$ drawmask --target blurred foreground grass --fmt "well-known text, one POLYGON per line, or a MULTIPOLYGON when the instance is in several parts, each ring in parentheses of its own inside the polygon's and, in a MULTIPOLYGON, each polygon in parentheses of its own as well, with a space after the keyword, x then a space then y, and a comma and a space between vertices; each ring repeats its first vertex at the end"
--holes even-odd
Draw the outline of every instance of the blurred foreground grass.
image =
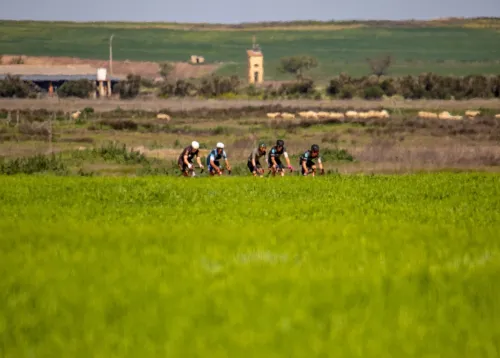
POLYGON ((421 174, 408 176, 366 176, 268 179, 240 178, 69 178, 37 176, 0 177, 0 357, 328 357, 498 357, 500 353, 500 234, 500 176, 483 174, 421 174))

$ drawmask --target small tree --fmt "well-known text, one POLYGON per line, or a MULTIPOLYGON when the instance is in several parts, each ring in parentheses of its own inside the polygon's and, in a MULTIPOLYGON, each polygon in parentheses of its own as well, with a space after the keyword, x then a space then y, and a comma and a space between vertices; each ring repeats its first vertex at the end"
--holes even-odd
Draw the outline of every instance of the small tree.
POLYGON ((14 65, 20 65, 24 64, 24 60, 22 56, 16 56, 18 57, 14 57, 11 59, 9 64, 14 65))
POLYGON ((309 56, 294 56, 290 57, 285 57, 281 59, 278 69, 280 72, 294 75, 297 79, 301 80, 305 72, 309 70, 318 66, 318 62, 316 58, 309 56))
POLYGON ((165 80, 167 80, 167 79, 174 69, 174 65, 168 62, 164 62, 159 64, 160 68, 159 73, 161 77, 165 80))
POLYGON ((140 91, 141 80, 141 76, 137 75, 129 74, 126 80, 120 82, 115 86, 120 95, 120 98, 124 99, 128 99, 136 97, 140 91))
POLYGON ((371 71, 371 73, 379 77, 383 75, 387 74, 389 68, 392 63, 392 56, 388 55, 379 58, 373 59, 368 58, 367 61, 370 67, 371 71))
POLYGON ((33 94, 33 89, 28 82, 21 80, 19 76, 15 76, 7 75, 5 79, 0 80, 0 97, 7 97, 24 98, 29 97, 32 92, 33 94))
POLYGON ((326 93, 331 97, 335 97, 336 96, 340 93, 343 86, 341 82, 338 78, 333 78, 335 79, 331 79, 329 84, 326 89, 326 93))

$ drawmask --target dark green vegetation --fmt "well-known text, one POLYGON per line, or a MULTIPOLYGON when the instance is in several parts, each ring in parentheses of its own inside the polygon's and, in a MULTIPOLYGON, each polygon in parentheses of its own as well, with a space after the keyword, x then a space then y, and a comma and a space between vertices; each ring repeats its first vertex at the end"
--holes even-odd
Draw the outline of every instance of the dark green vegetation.
MULTIPOLYGON (((113 33, 113 57, 117 60, 187 61, 191 54, 203 55, 209 63, 221 62, 225 64, 220 70, 220 74, 245 76, 246 66, 246 49, 251 47, 252 35, 256 35, 265 55, 265 78, 269 80, 291 78, 276 71, 281 57, 299 55, 309 55, 318 58, 319 66, 310 72, 313 78, 331 77, 343 72, 356 76, 366 75, 371 72, 366 59, 390 54, 395 58, 388 74, 395 75, 418 74, 428 72, 446 75, 491 74, 500 72, 500 34, 496 29, 478 28, 465 28, 464 24, 422 27, 381 25, 356 28, 353 24, 341 24, 330 29, 326 27, 295 27, 261 27, 252 31, 208 30, 187 30, 188 26, 161 28, 161 24, 85 24, 2 21, 0 25, 0 53, 13 54, 56 56, 72 56, 85 58, 108 59, 108 39, 113 33)), ((484 27, 481 23, 475 24, 472 19, 469 26, 484 27)))
POLYGON ((500 269, 500 181, 498 175, 472 174, 422 174, 406 176, 341 176, 321 178, 286 178, 282 179, 222 178, 187 180, 172 178, 100 178, 0 177, 0 355, 5 358, 34 356, 119 357, 324 357, 334 355, 345 357, 497 357, 500 350, 500 287, 497 280, 500 269))
MULTIPOLYGON (((246 85, 238 76, 225 77, 216 75, 208 76, 198 81, 180 80, 163 83, 157 86, 152 85, 145 89, 141 86, 141 77, 136 75, 129 75, 126 79, 115 85, 113 91, 118 94, 120 99, 132 99, 141 95, 168 98, 256 99, 296 99, 303 98, 319 100, 326 98, 348 100, 355 98, 360 98, 368 100, 376 100, 398 96, 405 99, 433 99, 446 100, 481 99, 500 98, 500 75, 494 76, 486 76, 480 75, 460 77, 442 76, 431 74, 423 74, 419 76, 390 77, 384 76, 365 76, 361 78, 354 78, 343 74, 330 80, 325 89, 320 88, 310 79, 284 83, 278 86, 271 85, 263 86, 246 85)), ((37 98, 45 93, 33 83, 21 80, 15 76, 7 76, 4 80, 0 80, 0 98, 37 98)), ((94 82, 87 80, 67 81, 57 91, 59 98, 68 97, 88 98, 95 86, 94 82)))

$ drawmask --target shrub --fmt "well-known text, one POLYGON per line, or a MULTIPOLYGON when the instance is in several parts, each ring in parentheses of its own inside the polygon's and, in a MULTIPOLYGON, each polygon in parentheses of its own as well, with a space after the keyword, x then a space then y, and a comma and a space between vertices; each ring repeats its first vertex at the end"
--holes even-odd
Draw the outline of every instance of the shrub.
POLYGON ((49 129, 44 126, 40 126, 35 123, 28 123, 24 122, 19 124, 18 129, 19 133, 22 134, 35 138, 40 138, 45 139, 49 137, 49 129))
POLYGON ((119 92, 120 98, 125 99, 129 99, 134 98, 138 95, 140 91, 141 81, 141 76, 137 75, 129 74, 126 79, 116 84, 112 92, 119 92))
POLYGON ((338 79, 332 79, 326 89, 326 94, 332 97, 336 96, 340 94, 342 88, 342 84, 340 80, 338 79))
POLYGON ((380 87, 386 96, 391 97, 397 94, 397 90, 392 79, 385 79, 380 83, 380 87))
POLYGON ((284 96, 292 96, 296 95, 301 96, 309 96, 314 95, 315 91, 314 82, 308 78, 307 80, 303 80, 291 83, 286 83, 282 84, 278 91, 278 94, 284 96))
POLYGON ((219 96, 223 94, 232 93, 239 93, 240 81, 238 76, 225 77, 216 75, 212 75, 202 79, 198 92, 199 95, 206 97, 215 97, 219 96))
POLYGON ((339 96, 342 99, 352 99, 354 96, 355 90, 354 86, 350 85, 347 85, 342 88, 342 89, 339 96))
POLYGON ((82 110, 81 114, 87 116, 88 116, 94 113, 95 112, 93 107, 86 107, 82 110))
POLYGON ((366 99, 371 100, 383 98, 384 92, 377 84, 377 86, 373 86, 365 88, 364 91, 363 97, 366 99))
POLYGON ((354 157, 346 150, 341 148, 333 148, 335 149, 325 148, 327 149, 323 149, 321 155, 325 162, 331 160, 336 161, 347 161, 351 162, 354 161, 354 157))
POLYGON ((27 82, 21 80, 19 76, 15 76, 7 75, 5 79, 0 80, 0 97, 7 97, 24 98, 29 97, 34 90, 34 86, 27 82))
POLYGON ((262 95, 262 91, 263 92, 260 88, 257 88, 254 84, 250 84, 246 89, 246 94, 251 97, 256 97, 262 95))
POLYGON ((73 151, 72 157, 75 159, 99 158, 109 162, 114 162, 124 164, 146 164, 151 162, 140 152, 128 149, 125 144, 121 145, 115 142, 108 142, 108 143, 98 148, 88 149, 81 151, 73 151))
POLYGON ((148 78, 141 78, 141 86, 145 88, 151 89, 156 87, 156 86, 153 80, 148 78))
POLYGON ((138 124, 132 120, 127 119, 121 120, 107 119, 103 119, 97 123, 101 125, 105 125, 109 126, 115 130, 130 130, 134 131, 138 129, 138 124))
POLYGON ((166 83, 161 86, 159 93, 160 96, 173 96, 180 97, 193 96, 197 94, 197 89, 194 83, 184 80, 180 79, 175 82, 175 84, 171 83, 166 83))
POLYGON ((14 57, 10 60, 9 64, 14 65, 20 65, 24 64, 24 60, 22 56, 16 56, 18 57, 14 57))
POLYGON ((32 174, 44 172, 53 172, 59 174, 67 174, 67 169, 60 156, 57 157, 53 154, 49 156, 39 155, 31 157, 26 157, 0 161, 0 174, 6 175, 25 174, 32 174))
POLYGON ((90 80, 84 79, 69 81, 65 82, 62 86, 58 88, 57 93, 58 97, 72 97, 85 98, 89 97, 89 94, 94 91, 94 84, 90 80))

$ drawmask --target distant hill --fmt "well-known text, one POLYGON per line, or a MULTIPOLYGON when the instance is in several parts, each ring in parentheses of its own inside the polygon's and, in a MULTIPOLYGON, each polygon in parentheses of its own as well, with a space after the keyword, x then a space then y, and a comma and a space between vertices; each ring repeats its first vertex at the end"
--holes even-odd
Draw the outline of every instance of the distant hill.
POLYGON ((340 20, 322 21, 314 20, 280 21, 252 22, 235 24, 213 23, 189 23, 167 22, 125 22, 107 21, 87 22, 65 21, 30 21, 0 20, 0 25, 10 23, 25 24, 46 24, 47 26, 66 27, 70 26, 81 27, 95 26, 109 28, 177 29, 182 30, 252 30, 252 31, 276 29, 303 30, 310 29, 314 30, 319 29, 339 29, 364 27, 387 28, 411 28, 446 27, 489 28, 500 29, 500 17, 481 17, 465 18, 449 17, 447 18, 439 18, 428 20, 415 20, 411 19, 403 20, 340 20))

